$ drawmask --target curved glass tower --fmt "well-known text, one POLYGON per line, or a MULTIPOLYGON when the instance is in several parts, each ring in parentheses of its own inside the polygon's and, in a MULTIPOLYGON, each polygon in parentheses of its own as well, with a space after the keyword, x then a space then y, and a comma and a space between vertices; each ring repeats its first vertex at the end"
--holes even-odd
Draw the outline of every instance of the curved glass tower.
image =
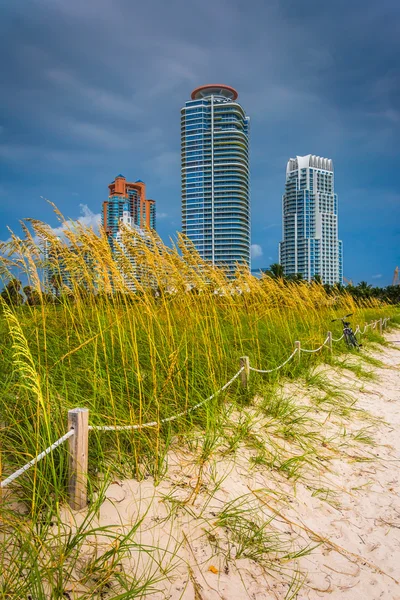
POLYGON ((238 264, 250 267, 250 206, 249 183, 249 118, 237 100, 238 94, 232 87, 221 85, 207 85, 194 89, 190 99, 181 110, 182 207, 182 230, 194 244, 202 258, 217 266, 226 269, 229 275, 233 275, 238 264))

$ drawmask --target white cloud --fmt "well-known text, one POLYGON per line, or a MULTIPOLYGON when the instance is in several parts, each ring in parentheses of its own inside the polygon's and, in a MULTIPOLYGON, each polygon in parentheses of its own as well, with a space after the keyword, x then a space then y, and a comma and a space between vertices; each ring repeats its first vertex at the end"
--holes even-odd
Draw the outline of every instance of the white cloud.
POLYGON ((86 204, 80 204, 81 216, 76 219, 67 219, 67 221, 64 225, 64 223, 58 227, 51 228, 52 233, 58 237, 63 238, 66 230, 72 226, 76 223, 78 223, 86 227, 92 227, 95 232, 98 233, 101 220, 101 213, 96 214, 92 212, 86 204))
POLYGON ((93 227, 94 230, 98 229, 99 225, 101 221, 101 213, 93 213, 86 204, 79 204, 81 210, 82 216, 77 219, 77 221, 84 225, 88 227, 93 227))
POLYGON ((383 275, 379 273, 380 274, 372 275, 372 279, 379 279, 383 277, 383 275))
POLYGON ((162 213, 157 213, 157 219, 164 219, 168 217, 168 214, 164 212, 160 212, 162 213))
POLYGON ((252 244, 251 247, 251 258, 254 259, 261 257, 263 255, 263 251, 261 246, 257 244, 252 244))
MULTIPOLYGON (((101 213, 96 214, 92 212, 86 204, 80 204, 81 216, 76 219, 66 219, 66 223, 61 225, 58 227, 50 227, 52 233, 66 242, 67 239, 65 235, 66 230, 75 224, 80 223, 86 227, 93 228, 95 233, 99 233, 99 229, 101 221, 101 213)), ((0 244, 6 244, 12 242, 12 237, 5 240, 0 240, 0 244)), ((39 245, 40 241, 39 236, 34 236, 33 239, 35 243, 39 245)))

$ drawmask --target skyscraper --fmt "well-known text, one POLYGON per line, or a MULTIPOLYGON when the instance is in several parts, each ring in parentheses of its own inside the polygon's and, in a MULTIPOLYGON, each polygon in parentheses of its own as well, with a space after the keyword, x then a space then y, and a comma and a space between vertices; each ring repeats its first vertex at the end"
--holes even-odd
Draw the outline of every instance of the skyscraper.
POLYGON ((143 284, 152 282, 152 278, 149 269, 145 265, 145 261, 139 260, 139 265, 137 258, 142 258, 144 253, 142 245, 137 242, 141 239, 148 248, 151 248, 151 237, 146 229, 140 227, 134 223, 130 213, 130 207, 128 202, 125 202, 123 209, 123 214, 120 220, 120 226, 115 237, 116 242, 113 254, 121 270, 125 285, 130 291, 136 291, 137 288, 136 281, 140 281, 143 284), (135 231, 137 235, 130 240, 130 248, 128 249, 125 245, 122 233, 122 225, 135 231), (129 271, 128 275, 121 267, 127 258, 129 265, 129 271), (135 248, 135 254, 132 253, 132 248, 135 248))
POLYGON ((107 201, 103 202, 102 219, 102 224, 108 236, 112 248, 122 221, 124 213, 124 207, 128 209, 127 211, 130 218, 129 224, 143 229, 147 227, 155 230, 156 226, 156 220, 155 201, 146 198, 146 187, 144 182, 138 179, 135 183, 127 182, 125 177, 120 174, 115 179, 109 186, 109 196, 107 201))
MULTIPOLYGON (((151 238, 148 229, 156 231, 156 210, 155 201, 146 198, 146 187, 144 181, 128 182, 123 175, 118 175, 109 186, 109 196, 107 201, 103 202, 102 219, 102 224, 108 237, 109 243, 115 259, 121 265, 128 260, 130 266, 129 274, 123 273, 126 287, 132 291, 136 291, 136 280, 149 280, 149 275, 146 268, 137 264, 137 256, 127 249, 123 241, 122 226, 128 227, 135 231, 138 237, 134 237, 130 243, 137 248, 140 237, 149 248, 151 244, 151 238)), ((136 251, 140 253, 139 247, 136 251)))
POLYGON ((237 263, 250 267, 250 208, 249 185, 249 118, 237 100, 238 94, 232 87, 217 84, 199 87, 192 92, 191 98, 181 110, 182 213, 182 230, 194 244, 201 257, 215 265, 225 268, 229 275, 233 275, 237 263))
MULTIPOLYGON (((125 246, 122 233, 122 226, 133 229, 137 235, 131 242, 131 248, 136 247, 136 256, 142 253, 138 242, 142 240, 147 247, 151 247, 152 239, 147 228, 155 231, 156 223, 156 214, 155 201, 146 198, 146 187, 144 182, 140 180, 133 183, 127 181, 123 175, 118 175, 109 186, 109 196, 107 201, 103 202, 101 217, 102 225, 105 231, 116 262, 130 264, 129 274, 122 273, 126 287, 132 291, 136 290, 136 280, 151 280, 147 268, 142 265, 138 265, 134 253, 130 252, 125 246)), ((57 294, 62 289, 68 288, 72 292, 78 274, 82 280, 82 288, 89 288, 85 279, 88 272, 95 270, 95 259, 87 250, 82 254, 79 247, 62 244, 44 242, 44 281, 45 289, 57 294), (79 273, 79 258, 84 258, 81 264, 79 273), (78 256, 74 261, 74 254, 78 256)))
POLYGON ((74 283, 82 289, 89 289, 87 278, 89 273, 93 272, 94 262, 93 258, 88 251, 82 250, 79 244, 75 245, 70 244, 58 236, 51 242, 45 239, 40 240, 43 253, 43 280, 44 290, 58 296, 68 290, 73 293, 74 287, 74 283))
POLYGON ((334 176, 332 160, 312 155, 290 158, 287 165, 285 193, 283 197, 283 239, 279 248, 280 262, 286 275, 302 274, 303 278, 309 281, 315 276, 319 276, 325 284, 343 283, 342 243, 338 238, 338 198, 334 191, 334 176))

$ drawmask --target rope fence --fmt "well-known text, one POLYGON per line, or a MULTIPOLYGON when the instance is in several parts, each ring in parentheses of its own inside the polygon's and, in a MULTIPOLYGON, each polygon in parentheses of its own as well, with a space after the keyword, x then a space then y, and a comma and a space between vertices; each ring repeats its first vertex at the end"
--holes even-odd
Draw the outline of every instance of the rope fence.
POLYGON ((286 361, 285 361, 280 365, 279 366, 272 369, 266 370, 257 369, 253 367, 249 366, 249 370, 254 371, 260 373, 271 373, 280 369, 288 363, 295 355, 298 351, 298 350, 297 346, 291 355, 290 355, 286 361))
POLYGON ((16 471, 11 475, 0 483, 0 489, 7 486, 29 469, 36 464, 56 448, 64 443, 69 438, 74 435, 74 431, 70 430, 64 435, 25 465, 16 471))
POLYGON ((321 346, 315 349, 308 349, 300 348, 301 352, 312 353, 318 352, 319 351, 325 346, 327 342, 331 339, 329 335, 327 337, 321 346))
MULTIPOLYGON (((278 371, 291 361, 297 353, 299 362, 301 353, 317 353, 327 346, 332 353, 332 342, 340 342, 344 337, 345 333, 338 339, 332 338, 332 333, 328 332, 327 338, 317 349, 302 348, 300 341, 295 341, 295 348, 291 355, 279 366, 266 370, 260 369, 250 366, 249 356, 241 357, 240 362, 240 368, 230 380, 210 396, 193 406, 175 415, 163 419, 142 424, 128 425, 88 425, 89 410, 85 408, 76 408, 68 411, 68 421, 69 431, 25 465, 0 482, 0 489, 5 488, 59 446, 69 439, 68 488, 68 501, 72 509, 79 510, 87 506, 88 442, 88 431, 120 431, 139 430, 152 427, 159 427, 163 424, 174 421, 196 410, 214 398, 226 389, 241 375, 241 385, 247 388, 251 371, 266 374, 278 371)), ((369 324, 365 324, 363 332, 358 325, 354 333, 359 333, 363 335, 370 326, 373 330, 379 325, 380 335, 390 318, 382 318, 369 324)))
POLYGON ((343 333, 341 337, 336 339, 334 338, 332 338, 333 343, 334 342, 338 342, 341 341, 344 337, 344 335, 343 333))
POLYGON ((239 376, 243 371, 245 367, 243 365, 236 374, 223 386, 213 394, 204 400, 193 406, 173 416, 162 419, 159 422, 155 421, 143 424, 130 425, 126 426, 89 426, 88 430, 107 431, 136 430, 146 428, 159 426, 164 423, 173 421, 195 410, 214 398, 218 394, 228 388, 239 376))

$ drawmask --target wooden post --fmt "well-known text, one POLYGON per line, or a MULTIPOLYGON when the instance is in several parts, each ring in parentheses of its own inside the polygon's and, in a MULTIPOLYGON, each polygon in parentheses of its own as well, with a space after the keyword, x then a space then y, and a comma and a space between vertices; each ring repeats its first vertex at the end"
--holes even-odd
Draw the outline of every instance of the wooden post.
POLYGON ((328 331, 327 335, 328 339, 327 344, 330 351, 332 354, 332 332, 330 331, 328 331))
POLYGON ((379 330, 381 337, 383 334, 383 325, 382 318, 380 318, 379 321, 379 330))
POLYGON ((243 387, 247 388, 250 374, 250 363, 249 358, 248 356, 244 356, 240 358, 240 367, 244 367, 243 371, 241 373, 241 382, 243 387))
POLYGON ((68 484, 68 498, 69 504, 73 510, 80 510, 86 507, 87 503, 87 485, 88 463, 88 430, 89 410, 85 408, 76 408, 68 411, 68 429, 74 429, 74 435, 69 438, 69 461, 68 484))
POLYGON ((298 362, 299 364, 300 362, 301 349, 301 345, 300 341, 295 341, 295 348, 297 348, 298 362))

